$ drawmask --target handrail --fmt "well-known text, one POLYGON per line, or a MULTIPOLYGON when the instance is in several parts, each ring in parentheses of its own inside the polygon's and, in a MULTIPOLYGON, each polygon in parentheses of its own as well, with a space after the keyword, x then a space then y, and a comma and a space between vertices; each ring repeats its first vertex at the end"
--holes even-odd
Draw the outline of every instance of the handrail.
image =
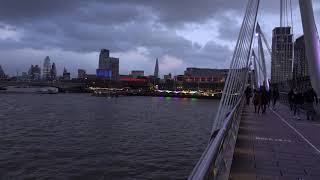
MULTIPOLYGON (((222 162, 216 162, 218 161, 225 157, 218 157, 220 156, 224 156, 224 150, 223 146, 224 146, 227 139, 230 134, 230 130, 232 130, 233 124, 235 124, 238 117, 239 111, 242 106, 243 102, 243 95, 239 100, 234 108, 229 114, 226 118, 223 125, 221 129, 219 129, 217 134, 210 139, 209 143, 197 164, 188 178, 188 180, 201 180, 218 177, 217 176, 219 175, 219 170, 222 162)), ((238 131, 238 127, 235 127, 236 131, 238 131)))

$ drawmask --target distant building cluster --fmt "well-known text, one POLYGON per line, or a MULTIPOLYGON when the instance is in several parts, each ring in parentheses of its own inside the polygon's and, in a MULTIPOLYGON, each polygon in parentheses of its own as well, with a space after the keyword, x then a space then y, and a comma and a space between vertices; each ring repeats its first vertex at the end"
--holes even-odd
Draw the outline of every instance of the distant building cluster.
MULTIPOLYGON (((65 80, 70 80, 70 73, 66 72, 66 68, 62 76, 58 76, 57 74, 57 70, 56 65, 53 61, 52 65, 51 62, 49 55, 48 57, 45 57, 42 68, 38 65, 31 65, 27 72, 22 72, 21 75, 17 74, 17 76, 11 78, 21 81, 46 81, 65 80)), ((4 75, 2 77, 4 77, 8 80, 8 76, 5 76, 5 75, 0 65, 0 78, 1 80, 1 71, 2 71, 4 75)))
MULTIPOLYGON (((56 64, 52 62, 49 56, 45 57, 42 68, 38 65, 32 65, 27 72, 23 72, 20 76, 17 76, 17 80, 28 81, 68 81, 85 82, 87 86, 108 87, 123 87, 148 88, 153 87, 163 89, 201 89, 203 88, 208 89, 216 86, 216 84, 223 84, 229 71, 225 69, 215 69, 188 67, 183 74, 174 76, 170 73, 163 75, 163 78, 160 77, 159 58, 156 58, 155 63, 154 70, 152 75, 146 75, 144 70, 133 70, 127 75, 119 75, 119 58, 111 57, 109 49, 101 49, 99 56, 97 69, 95 74, 88 74, 85 69, 78 69, 76 78, 71 78, 71 75, 65 67, 63 70, 62 75, 58 76, 56 64)), ((0 77, 5 77, 4 73, 0 65, 0 77)))
POLYGON ((306 84, 310 83, 310 78, 308 60, 307 60, 305 43, 304 36, 299 36, 294 42, 291 27, 276 27, 273 31, 272 43, 271 76, 271 84, 279 84, 284 85, 289 82, 293 83, 300 82, 306 84))

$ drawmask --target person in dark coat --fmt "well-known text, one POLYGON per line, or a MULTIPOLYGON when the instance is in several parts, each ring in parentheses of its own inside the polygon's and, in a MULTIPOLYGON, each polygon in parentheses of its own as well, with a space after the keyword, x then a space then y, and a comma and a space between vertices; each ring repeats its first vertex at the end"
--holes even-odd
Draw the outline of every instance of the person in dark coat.
POLYGON ((268 99, 267 106, 270 107, 270 105, 272 97, 272 91, 270 86, 268 92, 267 90, 268 99))
POLYGON ((258 90, 254 89, 253 103, 255 108, 255 113, 257 112, 259 114, 261 106, 261 94, 259 88, 258 90))
POLYGON ((251 104, 250 103, 250 99, 252 95, 252 92, 250 86, 247 86, 246 91, 245 89, 246 101, 247 105, 251 104))
POLYGON ((262 113, 265 113, 266 112, 266 108, 268 103, 268 93, 265 87, 263 85, 261 88, 261 99, 262 113))
POLYGON ((318 99, 317 95, 313 89, 314 88, 311 88, 305 92, 304 95, 305 104, 304 106, 306 110, 307 116, 307 120, 312 120, 314 119, 315 111, 313 105, 313 104, 315 101, 317 105, 318 103, 318 99))
POLYGON ((272 92, 273 98, 272 96, 273 100, 273 108, 275 108, 275 106, 279 97, 280 93, 279 95, 279 91, 277 87, 274 87, 273 91, 272 92))
POLYGON ((290 109, 291 111, 294 110, 294 92, 292 87, 288 94, 288 102, 290 106, 290 109))
POLYGON ((300 112, 304 101, 302 91, 300 90, 295 89, 293 92, 293 104, 294 116, 299 120, 301 119, 299 115, 300 115, 300 112))

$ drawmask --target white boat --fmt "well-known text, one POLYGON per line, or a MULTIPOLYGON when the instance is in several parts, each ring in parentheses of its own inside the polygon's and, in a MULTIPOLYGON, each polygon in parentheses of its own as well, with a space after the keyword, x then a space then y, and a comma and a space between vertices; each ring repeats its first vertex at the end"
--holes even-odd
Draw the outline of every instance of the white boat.
POLYGON ((57 94, 59 92, 58 88, 52 87, 43 87, 45 88, 40 88, 40 90, 38 92, 42 94, 57 94))
POLYGON ((58 88, 52 87, 26 87, 14 86, 10 86, 6 88, 7 89, 2 91, 2 92, 11 93, 33 93, 50 94, 57 94, 59 92, 58 88))

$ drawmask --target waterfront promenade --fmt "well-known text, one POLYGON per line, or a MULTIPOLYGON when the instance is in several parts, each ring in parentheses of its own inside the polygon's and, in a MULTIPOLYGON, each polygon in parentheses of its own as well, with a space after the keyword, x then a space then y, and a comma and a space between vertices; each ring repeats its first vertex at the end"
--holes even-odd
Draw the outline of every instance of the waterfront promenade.
POLYGON ((230 174, 230 180, 269 180, 286 179, 291 180, 295 179, 300 180, 320 180, 320 123, 319 119, 312 121, 307 121, 303 113, 301 116, 303 120, 297 120, 287 106, 282 104, 278 104, 275 110, 268 109, 266 114, 263 115, 254 113, 254 106, 245 106, 243 112, 237 141, 230 174))

